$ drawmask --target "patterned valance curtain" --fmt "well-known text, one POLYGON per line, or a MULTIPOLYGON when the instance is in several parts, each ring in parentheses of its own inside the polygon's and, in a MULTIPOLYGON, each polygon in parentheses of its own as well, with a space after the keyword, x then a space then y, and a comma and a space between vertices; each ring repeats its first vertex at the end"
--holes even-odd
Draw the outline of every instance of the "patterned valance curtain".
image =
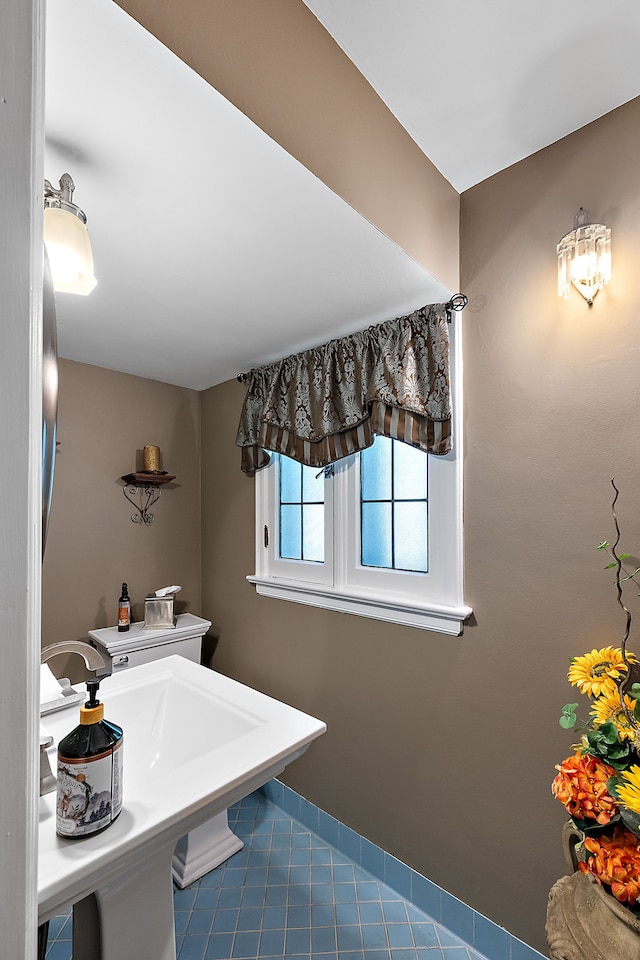
POLYGON ((404 317, 394 319, 252 371, 235 443, 242 448, 242 471, 251 476, 270 461, 266 450, 276 451, 310 466, 321 467, 373 444, 375 433, 402 440, 433 454, 444 455, 451 450, 451 418, 448 328, 444 304, 427 305, 404 317))

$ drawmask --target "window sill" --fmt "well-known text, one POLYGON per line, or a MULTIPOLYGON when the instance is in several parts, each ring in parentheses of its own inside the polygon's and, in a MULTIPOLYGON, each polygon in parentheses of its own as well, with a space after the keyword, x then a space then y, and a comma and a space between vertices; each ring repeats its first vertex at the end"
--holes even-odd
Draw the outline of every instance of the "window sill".
POLYGON ((464 604, 454 605, 405 601, 398 598, 388 599, 372 593, 341 590, 325 585, 304 583, 290 580, 250 576, 246 579, 255 585, 257 593, 261 595, 319 607, 343 613, 347 613, 457 636, 463 633, 463 622, 472 614, 472 608, 464 604))

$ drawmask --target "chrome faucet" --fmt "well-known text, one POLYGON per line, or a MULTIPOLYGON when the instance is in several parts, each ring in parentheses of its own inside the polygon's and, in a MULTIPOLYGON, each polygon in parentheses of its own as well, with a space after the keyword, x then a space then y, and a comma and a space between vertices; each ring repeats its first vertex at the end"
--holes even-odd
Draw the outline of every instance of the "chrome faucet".
POLYGON ((76 653, 83 657, 87 669, 94 671, 105 666, 105 660, 99 651, 88 643, 81 641, 63 641, 48 646, 42 649, 41 654, 41 663, 43 664, 56 655, 67 653, 76 653))
MULTIPOLYGON (((105 661, 101 653, 88 643, 81 641, 63 641, 45 647, 41 652, 41 663, 43 664, 57 654, 74 653, 79 654, 83 659, 88 670, 96 670, 105 666, 105 661)), ((40 735, 40 796, 43 796, 55 790, 57 781, 51 770, 47 750, 53 743, 53 737, 40 735)))

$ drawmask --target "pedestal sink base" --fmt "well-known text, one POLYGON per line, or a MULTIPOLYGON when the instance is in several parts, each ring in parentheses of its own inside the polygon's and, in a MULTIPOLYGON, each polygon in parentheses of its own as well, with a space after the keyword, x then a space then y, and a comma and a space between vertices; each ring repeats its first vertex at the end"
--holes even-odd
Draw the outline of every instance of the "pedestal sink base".
POLYGON ((174 844, 157 851, 122 879, 102 887, 73 905, 73 960, 122 960, 126 958, 153 958, 157 960, 176 960, 173 890, 170 868, 174 844))
POLYGON ((219 814, 187 834, 178 841, 172 859, 172 872, 174 880, 179 888, 183 889, 202 877, 243 848, 244 844, 228 827, 227 810, 219 814))

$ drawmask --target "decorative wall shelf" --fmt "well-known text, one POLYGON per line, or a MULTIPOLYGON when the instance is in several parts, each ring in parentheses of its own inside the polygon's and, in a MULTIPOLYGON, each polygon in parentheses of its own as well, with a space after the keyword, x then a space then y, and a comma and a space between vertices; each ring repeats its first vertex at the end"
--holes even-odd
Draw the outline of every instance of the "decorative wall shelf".
POLYGON ((137 511, 130 516, 133 523, 143 523, 148 525, 154 521, 154 516, 150 511, 150 507, 158 501, 162 491, 159 487, 177 478, 165 472, 145 472, 141 471, 128 474, 121 477, 124 482, 123 493, 125 497, 137 511), (134 497, 139 497, 139 504, 135 501, 134 497))

